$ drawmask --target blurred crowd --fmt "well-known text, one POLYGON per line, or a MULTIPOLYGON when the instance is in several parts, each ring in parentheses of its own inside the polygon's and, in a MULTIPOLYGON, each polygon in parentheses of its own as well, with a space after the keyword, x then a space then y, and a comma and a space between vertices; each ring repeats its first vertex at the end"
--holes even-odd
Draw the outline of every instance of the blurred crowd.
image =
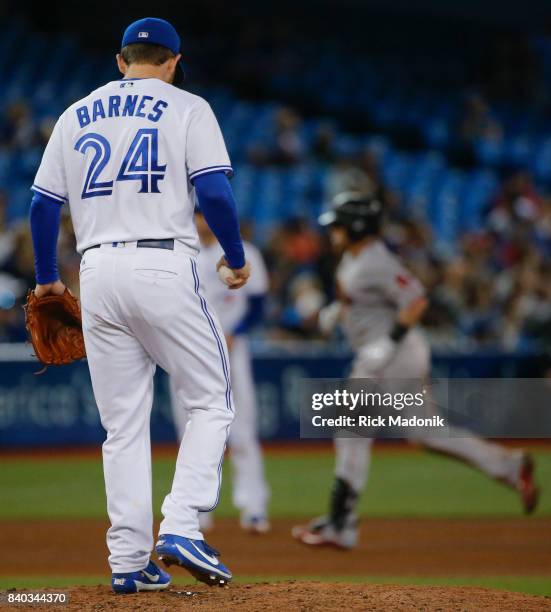
MULTIPOLYGON (((336 260, 327 240, 315 222, 316 215, 338 192, 353 189, 380 194, 387 207, 384 238, 423 282, 431 299, 423 325, 434 347, 444 350, 508 349, 551 349, 551 199, 548 195, 551 173, 544 159, 542 172, 533 164, 510 164, 510 159, 541 158, 532 144, 551 129, 546 120, 551 103, 551 38, 502 37, 488 46, 488 38, 482 32, 465 47, 454 43, 455 30, 450 30, 450 40, 440 38, 430 24, 413 29, 404 21, 398 37, 394 18, 375 23, 352 23, 346 15, 335 16, 344 23, 329 28, 323 19, 313 20, 310 10, 288 19, 244 19, 228 34, 226 14, 215 10, 209 15, 208 30, 186 38, 186 56, 207 87, 231 86, 238 100, 287 100, 273 115, 271 129, 252 145, 240 132, 234 137, 246 143, 245 157, 234 161, 254 169, 324 167, 323 193, 308 196, 309 209, 300 211, 300 216, 285 215, 262 231, 262 244, 272 282, 266 323, 260 334, 267 338, 317 338, 316 312, 333 297, 336 260), (445 155, 450 169, 492 165, 500 181, 486 203, 481 226, 462 234, 448 249, 441 249, 441 237, 433 235, 434 222, 414 211, 402 192, 384 183, 380 155, 372 148, 347 147, 347 134, 355 132, 355 136, 382 132, 399 150, 420 151, 436 149, 445 155), (512 156, 488 157, 493 145, 513 142, 512 156), (529 135, 527 148, 536 152, 531 157, 516 145, 518 135, 529 135), (316 122, 315 134, 304 137, 311 117, 330 117, 316 122), (417 54, 409 63, 401 61, 414 47, 417 54)), ((0 343, 26 340, 22 307, 27 289, 34 285, 33 253, 26 214, 31 197, 30 187, 42 151, 53 129, 52 106, 35 115, 32 105, 0 95, 0 210, 0 343)), ((58 252, 61 278, 77 293, 79 257, 69 217, 63 216, 58 252)), ((243 233, 258 236, 251 219, 243 219, 243 233)), ((208 7, 198 4, 189 9, 199 14, 208 7)))
POLYGON ((48 141, 55 124, 55 117, 47 117, 37 122, 33 115, 32 108, 24 101, 20 100, 7 105, 0 117, 0 148, 3 152, 8 151, 13 155, 36 149, 42 152, 48 141))
MULTIPOLYGON (((329 164, 330 171, 325 194, 328 202, 340 191, 352 189, 380 193, 387 206, 385 239, 426 286, 431 301, 424 325, 434 347, 443 350, 473 350, 480 348, 518 350, 551 347, 551 199, 538 191, 529 173, 519 168, 506 175, 486 211, 485 224, 476 231, 463 235, 451 255, 436 249, 428 220, 408 217, 401 205, 400 194, 386 188, 380 176, 378 157, 371 149, 348 155, 335 148, 333 126, 321 124, 313 143, 308 146, 301 140, 301 117, 293 108, 282 107, 275 116, 272 135, 250 149, 248 155, 251 165, 290 166, 312 160, 329 164)), ((263 335, 267 337, 312 339, 318 337, 315 322, 318 309, 333 298, 333 274, 337 263, 326 237, 320 232, 313 218, 289 218, 272 228, 263 247, 271 277, 270 305, 263 335)), ((8 221, 6 196, 0 192, 0 342, 24 341, 26 337, 21 306, 27 289, 34 284, 33 254, 27 219, 8 221)), ((14 149, 45 144, 51 124, 34 125, 23 105, 17 104, 7 114, 1 129, 0 147, 14 149)), ((64 215, 58 249, 61 277, 78 293, 78 257, 69 216, 64 215)), ((465 131, 475 129, 471 116, 467 114, 459 129, 465 131)), ((251 229, 245 218, 243 225, 244 233, 249 234, 251 229)), ((486 121, 482 129, 499 129, 486 121)))
MULTIPOLYGON (((261 151, 251 150, 252 163, 294 164, 310 156, 332 163, 327 198, 345 190, 354 189, 382 194, 387 207, 386 240, 424 284, 431 298, 431 305, 423 323, 434 347, 444 350, 473 350, 480 347, 510 350, 551 347, 551 199, 538 192, 529 173, 519 168, 506 175, 487 208, 484 226, 461 237, 453 254, 443 254, 436 248, 428 221, 410 217, 404 213, 399 194, 386 189, 381 179, 376 155, 369 149, 357 155, 338 156, 333 149, 330 130, 321 129, 313 149, 305 150, 299 139, 300 117, 290 109, 283 109, 277 117, 272 141, 261 151)), ((314 323, 316 311, 332 297, 335 260, 325 237, 307 220, 296 218, 288 221, 274 231, 266 249, 272 280, 274 310, 272 318, 279 328, 279 333, 311 337, 317 334, 314 323)))
MULTIPOLYGON (((28 339, 24 326, 23 304, 28 290, 35 285, 33 248, 28 221, 23 218, 11 223, 6 222, 7 198, 0 192, 0 342, 23 342, 28 339)), ((80 257, 75 249, 76 244, 69 215, 63 216, 58 245, 59 270, 62 278, 74 292, 78 295, 80 257)), ((29 204, 32 194, 29 190, 29 204)))

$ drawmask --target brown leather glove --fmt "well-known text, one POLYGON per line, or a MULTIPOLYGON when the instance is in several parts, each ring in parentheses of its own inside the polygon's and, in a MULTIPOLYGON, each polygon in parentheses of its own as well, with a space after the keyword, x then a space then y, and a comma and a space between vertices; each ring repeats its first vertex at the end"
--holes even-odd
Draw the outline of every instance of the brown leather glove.
POLYGON ((34 291, 30 290, 27 295, 27 301, 24 306, 26 326, 30 336, 37 358, 46 365, 62 365, 71 363, 86 356, 84 344, 80 306, 78 300, 66 289, 62 295, 48 295, 40 298, 36 297, 34 291))

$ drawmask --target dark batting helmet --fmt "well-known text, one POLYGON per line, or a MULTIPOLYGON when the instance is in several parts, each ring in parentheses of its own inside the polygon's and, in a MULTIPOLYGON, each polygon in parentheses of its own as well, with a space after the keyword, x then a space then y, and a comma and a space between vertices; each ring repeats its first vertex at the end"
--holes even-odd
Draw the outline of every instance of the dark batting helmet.
POLYGON ((376 197, 356 192, 345 192, 336 196, 333 201, 333 208, 319 216, 319 223, 323 226, 339 226, 345 228, 351 241, 358 241, 367 236, 380 234, 383 218, 383 202, 376 197))

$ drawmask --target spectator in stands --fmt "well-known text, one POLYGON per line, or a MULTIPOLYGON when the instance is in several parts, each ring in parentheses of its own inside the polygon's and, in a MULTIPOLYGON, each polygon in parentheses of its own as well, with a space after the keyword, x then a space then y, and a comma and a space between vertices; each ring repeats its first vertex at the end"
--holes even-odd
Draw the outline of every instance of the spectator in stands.
POLYGON ((524 308, 524 321, 523 330, 527 338, 533 339, 537 341, 542 349, 551 354, 551 263, 548 259, 547 261, 542 261, 537 270, 537 278, 532 290, 527 299, 527 303, 524 308))
POLYGON ((8 226, 7 220, 8 198, 6 193, 0 190, 0 270, 2 270, 4 266, 12 256, 15 248, 15 239, 13 231, 8 226))
POLYGON ((498 196, 488 217, 488 228, 495 242, 495 255, 496 263, 499 268, 505 268, 519 264, 529 251, 546 246, 545 228, 539 229, 539 220, 545 220, 547 213, 547 205, 542 205, 540 197, 533 183, 532 175, 525 171, 515 171, 505 182, 498 196), (539 235, 541 240, 534 240, 539 235))
POLYGON ((361 153, 358 165, 361 169, 377 187, 380 187, 382 182, 381 180, 379 159, 375 151, 369 148, 365 148, 361 153))
POLYGON ((311 149, 311 154, 313 159, 321 163, 332 163, 336 160, 335 141, 335 129, 331 123, 322 123, 316 130, 311 149))
POLYGON ((547 197, 540 200, 541 204, 539 215, 533 227, 533 233, 531 241, 545 259, 551 260, 551 198, 547 197))
POLYGON ((507 230, 518 222, 533 222, 537 217, 541 209, 540 197, 535 187, 532 175, 527 170, 521 169, 515 171, 506 179, 500 192, 497 197, 489 220, 492 228, 499 232, 507 230))
POLYGON ((496 327, 499 320, 499 314, 496 310, 493 301, 493 290, 491 279, 473 276, 466 279, 464 287, 465 296, 460 314, 459 327, 467 337, 473 340, 475 345, 495 345, 497 338, 497 331, 496 327))
POLYGON ((14 248, 12 256, 8 262, 4 265, 4 271, 14 278, 20 281, 27 288, 33 287, 35 283, 34 256, 30 231, 27 223, 21 222, 16 225, 14 229, 14 248))
POLYGON ((38 144, 42 151, 48 142, 56 122, 56 119, 52 117, 46 117, 40 122, 38 130, 38 144))
POLYGON ((549 350, 551 346, 551 268, 549 262, 542 261, 539 265, 526 264, 518 268, 512 278, 512 286, 504 306, 504 313, 501 336, 504 348, 513 350, 534 344, 545 350, 549 350))
MULTIPOLYGON (((347 136, 337 127, 339 118, 362 132, 366 126, 356 119, 376 119, 372 103, 388 100, 386 111, 409 109, 417 130, 430 117, 424 107, 416 110, 416 93, 426 94, 428 108, 450 107, 455 114, 456 104, 446 91, 439 92, 433 78, 428 91, 417 81, 404 105, 380 85, 391 76, 393 64, 375 63, 349 51, 337 49, 325 36, 321 45, 307 38, 289 36, 287 20, 257 23, 244 20, 241 35, 232 30, 231 41, 220 38, 218 30, 206 43, 197 38, 201 51, 194 60, 212 62, 211 70, 197 70, 197 74, 228 75, 238 94, 244 90, 258 101, 266 94, 318 113, 332 112, 331 120, 322 119, 309 142, 298 111, 282 105, 273 116, 268 137, 248 151, 248 159, 257 165, 274 165, 308 175, 312 166, 323 176, 307 196, 313 211, 337 193, 350 189, 382 193, 389 208, 388 240, 427 287, 433 299, 425 320, 432 340, 440 347, 498 343, 512 349, 537 343, 550 347, 551 259, 551 198, 543 198, 528 171, 516 170, 507 177, 486 218, 486 226, 460 240, 455 254, 444 262, 434 250, 430 224, 406 216, 413 206, 402 207, 401 194, 386 191, 374 149, 360 150, 365 133, 351 136, 351 150, 338 149, 347 136), (231 55, 221 68, 219 57, 231 55), (335 71, 328 72, 327 57, 335 71), (359 114, 349 115, 355 107, 359 114)), ((286 336, 315 337, 311 315, 332 291, 332 254, 309 219, 291 219, 274 228, 267 252, 273 290, 273 326, 285 329, 286 336)), ((521 76, 529 73, 530 58, 522 62, 523 50, 507 44, 506 55, 496 56, 489 72, 479 85, 489 97, 474 92, 465 99, 455 128, 444 111, 445 129, 453 132, 449 147, 468 157, 469 164, 478 163, 473 146, 478 140, 502 141, 507 123, 502 126, 492 111, 493 100, 490 83, 499 94, 520 92, 530 99, 535 90, 519 86, 521 76)), ((27 287, 33 284, 32 252, 28 233, 17 225, 7 225, 7 194, 0 192, 0 341, 25 337, 20 302, 27 287)), ((34 173, 34 153, 40 153, 51 133, 53 121, 47 117, 37 126, 28 102, 8 103, 0 119, 0 172, 6 171, 14 210, 24 212, 25 208, 13 204, 19 191, 34 173)), ((74 252, 74 233, 64 217, 59 243, 59 265, 72 290, 77 292, 79 259, 74 252)), ((534 113, 536 131, 548 124, 534 113)), ((539 86, 549 99, 549 87, 544 80, 539 86)), ((386 131, 382 119, 376 128, 386 131)), ((449 155, 448 145, 438 145, 449 155)), ((244 165, 242 156, 234 162, 244 165)), ((429 191, 422 196, 429 202, 429 191)), ((259 101, 259 115, 264 111, 259 101)))
POLYGON ((26 102, 20 101, 9 105, 5 112, 5 117, 0 130, 0 144, 13 149, 21 150, 30 147, 35 144, 37 135, 30 108, 26 102))
POLYGON ((458 257, 445 265, 441 266, 438 282, 435 284, 431 293, 431 299, 445 315, 444 319, 454 325, 458 325, 460 320, 464 299, 465 284, 467 276, 467 267, 463 258, 458 257))
POLYGON ((466 99, 464 107, 463 116, 460 122, 459 132, 459 136, 462 141, 468 143, 473 143, 480 139, 493 140, 501 140, 503 135, 502 128, 493 116, 487 103, 481 95, 476 93, 471 95, 466 99))
POLYGON ((423 319, 423 325, 427 335, 430 344, 433 349, 440 350, 454 351, 464 348, 464 343, 461 342, 461 335, 456 323, 450 316, 449 310, 444 306, 438 303, 437 299, 431 298, 428 309, 423 319))
POLYGON ((14 296, 13 292, 5 290, 2 281, 0 272, 0 343, 5 342, 26 342, 27 336, 24 324, 23 311, 21 307, 15 305, 14 296))
MULTIPOLYGON (((267 261, 272 280, 271 287, 278 303, 276 319, 280 320, 286 328, 301 330, 305 319, 309 318, 313 311, 310 304, 323 304, 324 299, 320 289, 322 281, 317 271, 318 262, 322 254, 322 242, 319 233, 310 226, 307 220, 299 218, 289 220, 276 230, 271 237, 267 251, 267 261)), ((307 329, 312 325, 306 324, 307 329)))
POLYGON ((32 249, 28 250, 31 244, 23 239, 23 224, 7 225, 7 196, 0 191, 0 342, 23 342, 26 338, 24 323, 23 311, 21 307, 22 301, 30 284, 28 274, 21 273, 19 262, 27 261, 30 253, 32 272, 32 279, 34 283, 34 266, 32 260, 32 249))
POLYGON ((260 165, 265 165, 269 164, 285 166, 293 165, 299 163, 303 158, 306 153, 305 146, 301 138, 299 130, 301 123, 301 119, 294 109, 286 107, 281 107, 275 115, 274 121, 273 134, 270 142, 258 144, 251 148, 249 155, 251 162, 260 165))

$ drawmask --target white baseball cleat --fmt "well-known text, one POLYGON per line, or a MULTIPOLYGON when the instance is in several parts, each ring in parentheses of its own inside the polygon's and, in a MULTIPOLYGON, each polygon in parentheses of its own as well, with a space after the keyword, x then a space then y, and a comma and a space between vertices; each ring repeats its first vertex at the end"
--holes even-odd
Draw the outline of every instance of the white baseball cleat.
POLYGON ((240 520, 240 525, 243 530, 249 533, 254 534, 260 535, 268 533, 271 529, 271 525, 268 519, 265 515, 254 515, 242 514, 240 520))
POLYGON ((338 529, 329 521, 328 517, 324 516, 314 519, 306 525, 301 525, 293 527, 291 532, 293 537, 300 542, 308 546, 332 546, 348 550, 357 546, 358 542, 358 522, 356 517, 352 515, 346 519, 345 524, 342 529, 338 529))

